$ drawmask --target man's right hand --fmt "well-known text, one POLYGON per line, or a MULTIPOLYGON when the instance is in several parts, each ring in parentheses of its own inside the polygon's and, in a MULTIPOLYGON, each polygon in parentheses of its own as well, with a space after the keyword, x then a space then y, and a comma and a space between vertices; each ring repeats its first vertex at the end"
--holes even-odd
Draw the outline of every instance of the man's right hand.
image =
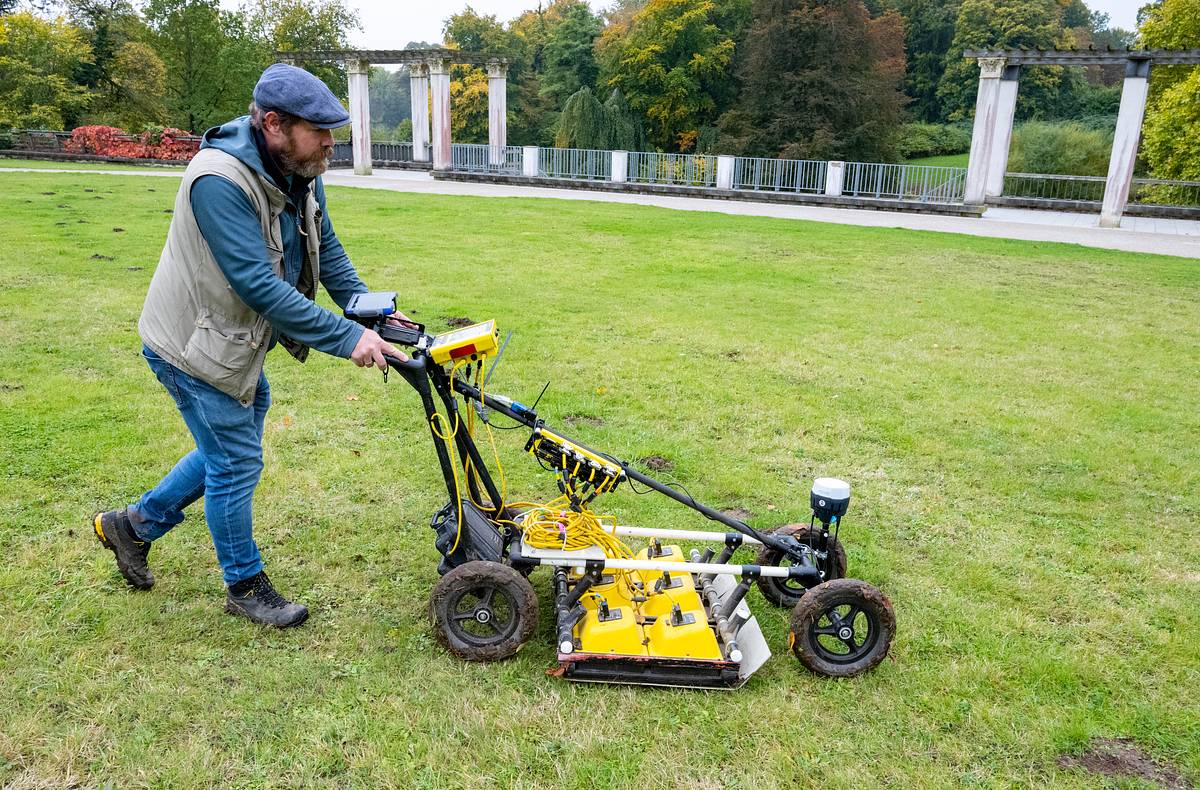
POLYGON ((370 329, 365 329, 350 357, 353 362, 360 367, 371 367, 376 366, 383 370, 387 370, 387 363, 383 355, 395 357, 402 361, 408 361, 408 356, 381 338, 379 334, 370 329))

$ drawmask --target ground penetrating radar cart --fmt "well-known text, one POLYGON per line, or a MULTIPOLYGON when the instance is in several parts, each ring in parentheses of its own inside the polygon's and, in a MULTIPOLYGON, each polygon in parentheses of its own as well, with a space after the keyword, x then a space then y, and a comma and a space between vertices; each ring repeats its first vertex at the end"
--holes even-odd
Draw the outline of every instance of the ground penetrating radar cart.
POLYGON ((548 427, 535 410, 510 398, 487 392, 484 361, 502 352, 493 320, 433 336, 419 324, 388 320, 396 310, 394 292, 359 294, 347 306, 345 315, 377 331, 387 341, 410 349, 410 360, 387 357, 388 365, 418 391, 430 429, 450 501, 432 519, 442 576, 431 594, 430 611, 437 639, 448 651, 465 660, 492 661, 512 657, 537 630, 540 609, 529 575, 542 565, 550 570, 558 666, 550 672, 570 680, 716 688, 741 686, 771 655, 745 597, 754 584, 771 604, 792 607, 788 641, 799 662, 816 673, 837 677, 856 676, 874 667, 886 656, 896 627, 892 606, 882 592, 865 582, 846 578, 846 554, 837 534, 851 496, 848 483, 823 477, 812 485, 810 522, 761 531, 696 501, 684 489, 660 482, 611 455, 592 449, 548 427), (629 527, 590 510, 595 498, 624 484, 662 494, 727 528, 722 532, 629 527), (507 501, 492 428, 529 430, 525 450, 555 477, 562 496, 548 503, 507 501), (501 480, 499 489, 473 438, 479 425, 484 427, 501 480), (757 548, 755 564, 732 564, 735 552, 742 546, 757 548), (703 550, 682 548, 681 544, 711 544, 703 550))

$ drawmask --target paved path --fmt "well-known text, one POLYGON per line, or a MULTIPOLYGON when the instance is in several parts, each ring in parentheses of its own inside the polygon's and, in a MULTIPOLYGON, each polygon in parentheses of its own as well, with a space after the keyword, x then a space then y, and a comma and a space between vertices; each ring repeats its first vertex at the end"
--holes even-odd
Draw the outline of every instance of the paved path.
MULTIPOLYGON (((652 205, 666 208, 806 220, 876 227, 892 227, 1024 240, 1072 243, 1092 247, 1200 258, 1200 221, 1125 217, 1120 229, 1097 228, 1096 216, 1078 213, 992 207, 980 218, 767 203, 554 188, 437 180, 422 171, 376 169, 373 176, 357 176, 348 170, 330 170, 325 176, 325 184, 417 193, 498 197, 534 197, 652 205)), ((179 177, 179 172, 112 170, 57 170, 30 168, 0 168, 0 173, 15 172, 79 173, 179 177)))

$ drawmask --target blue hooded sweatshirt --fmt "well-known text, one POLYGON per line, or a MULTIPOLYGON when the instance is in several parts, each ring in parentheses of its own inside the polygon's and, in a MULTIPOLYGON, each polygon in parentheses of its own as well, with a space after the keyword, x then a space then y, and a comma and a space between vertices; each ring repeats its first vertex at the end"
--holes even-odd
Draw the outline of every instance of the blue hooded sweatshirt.
MULTIPOLYGON (((218 175, 202 176, 194 182, 189 199, 200 231, 235 294, 248 306, 272 325, 272 346, 281 334, 325 353, 348 359, 364 330, 360 325, 315 304, 295 289, 304 260, 304 247, 300 229, 309 180, 294 176, 283 176, 267 151, 260 134, 251 127, 247 115, 206 131, 201 148, 216 148, 234 156, 275 183, 288 198, 280 222, 284 254, 285 277, 279 279, 270 263, 260 221, 250 200, 240 188, 218 175)), ((367 291, 334 232, 327 210, 323 184, 318 176, 314 192, 322 213, 319 280, 336 303, 344 308, 353 294, 367 291)))

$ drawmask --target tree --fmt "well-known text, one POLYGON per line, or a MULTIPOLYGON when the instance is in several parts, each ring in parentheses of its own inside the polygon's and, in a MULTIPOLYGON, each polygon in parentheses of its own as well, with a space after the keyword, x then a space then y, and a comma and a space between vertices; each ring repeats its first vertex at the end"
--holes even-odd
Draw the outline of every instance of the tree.
POLYGON ((138 131, 148 125, 163 124, 166 119, 166 110, 164 102, 167 76, 164 62, 151 47, 143 43, 130 41, 122 45, 116 52, 108 71, 105 90, 97 97, 98 109, 111 124, 130 131, 138 131))
POLYGON ((905 27, 906 73, 904 85, 905 92, 912 100, 909 109, 917 119, 931 122, 940 120, 944 114, 936 92, 945 68, 945 58, 954 37, 956 19, 960 0, 892 0, 889 7, 899 12, 904 19, 905 27))
POLYGON ((723 140, 732 150, 767 157, 878 160, 889 156, 888 145, 900 120, 904 99, 900 89, 904 71, 902 19, 894 10, 872 19, 860 0, 758 0, 739 70, 743 87, 735 107, 722 120, 723 140))
POLYGON ((609 132, 608 142, 604 147, 614 150, 639 151, 646 150, 645 132, 642 123, 635 115, 619 89, 614 89, 604 105, 609 132))
POLYGON ((604 106, 596 99, 588 87, 583 87, 568 99, 561 114, 554 143, 556 147, 567 148, 598 149, 608 148, 610 135, 604 106))
POLYGON ((629 21, 627 30, 607 30, 600 43, 601 82, 605 87, 620 89, 633 109, 646 118, 651 142, 665 150, 691 150, 701 127, 713 124, 733 87, 730 73, 735 47, 734 36, 717 24, 719 10, 713 0, 650 0, 629 21))
POLYGON ((452 139, 465 143, 487 143, 489 134, 488 129, 488 80, 485 73, 481 69, 470 67, 455 67, 458 76, 450 82, 450 102, 453 109, 451 116, 451 131, 452 139))
MULTIPOLYGON (((946 120, 959 120, 972 117, 978 84, 978 68, 975 61, 963 57, 963 52, 972 49, 1054 49, 1062 40, 1063 29, 1060 23, 1060 10, 1056 0, 963 0, 957 16, 954 39, 945 57, 945 68, 936 93, 946 120)), ((1033 67, 1022 69, 1017 111, 1020 117, 1046 117, 1051 114, 1059 96, 1063 71, 1061 67, 1033 67)))
POLYGON ((149 0, 144 11, 148 24, 155 35, 154 46, 167 68, 166 102, 171 125, 199 133, 209 127, 245 113, 258 77, 271 59, 267 48, 251 35, 242 14, 221 11, 217 0, 149 0))
MULTIPOLYGON (((1156 178, 1191 180, 1200 180, 1200 95, 1200 71, 1192 67, 1169 67, 1155 66, 1152 71, 1150 86, 1151 90, 1145 119, 1141 149, 1152 173, 1156 178)), ((1164 0, 1146 10, 1140 29, 1141 44, 1148 48, 1190 49, 1200 47, 1200 0, 1164 0)))
POLYGON ((596 84, 598 69, 594 53, 594 45, 602 30, 602 21, 597 15, 593 14, 587 4, 581 1, 573 4, 565 12, 562 20, 553 30, 544 49, 544 67, 540 90, 557 105, 564 103, 568 97, 585 87, 590 87, 596 84))
POLYGON ((394 129, 402 120, 411 118, 411 92, 409 70, 405 68, 393 72, 381 67, 371 67, 369 75, 369 100, 372 126, 378 125, 387 129, 394 129))
MULTIPOLYGON (((254 37, 264 42, 268 50, 267 57, 273 60, 275 52, 349 49, 349 31, 361 29, 358 13, 347 8, 343 0, 249 0, 245 10, 248 27, 254 37)), ((348 82, 345 70, 340 64, 327 62, 303 63, 305 69, 322 79, 335 95, 345 100, 348 94, 348 82)))
POLYGON ((27 11, 0 16, 0 126, 60 129, 72 124, 88 105, 90 98, 86 89, 73 81, 72 76, 81 65, 90 61, 92 57, 89 45, 81 32, 61 19, 50 21, 39 18, 27 11))

